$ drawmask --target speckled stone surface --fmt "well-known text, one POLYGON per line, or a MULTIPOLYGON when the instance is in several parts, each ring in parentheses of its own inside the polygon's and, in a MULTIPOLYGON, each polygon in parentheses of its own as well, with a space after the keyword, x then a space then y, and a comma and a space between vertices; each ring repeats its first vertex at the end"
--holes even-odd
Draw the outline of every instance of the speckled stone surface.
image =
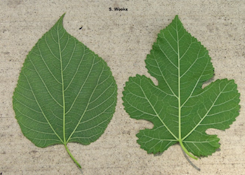
POLYGON ((245 96, 245 1, 241 0, 208 0, 204 1, 198 0, 181 1, 163 0, 125 1, 104 1, 90 0, 86 1, 72 0, 41 0, 37 1, 25 0, 0 0, 0 115, 0 175, 59 175, 82 174, 67 154, 63 145, 58 145, 45 148, 38 148, 22 135, 21 131, 12 108, 12 95, 17 82, 20 70, 27 54, 43 34, 51 28, 65 11, 64 26, 68 32, 86 45, 106 61, 110 67, 118 85, 118 101, 115 114, 104 134, 95 142, 87 146, 76 144, 69 144, 68 146, 83 168, 83 175, 183 175, 187 174, 214 175, 240 175, 245 174, 245 112, 244 108, 245 96), (241 94, 241 110, 238 118, 227 131, 207 130, 208 133, 217 134, 220 138, 221 149, 211 156, 197 160, 191 160, 194 166, 186 159, 179 145, 172 146, 160 156, 154 156, 139 148, 135 134, 142 128, 149 128, 153 125, 145 121, 137 121, 129 118, 128 114, 124 111, 121 98, 124 85, 130 76, 134 76, 138 73, 148 76, 144 61, 157 37, 158 32, 170 23, 177 13, 185 28, 203 44, 209 51, 215 70, 215 79, 223 78, 234 79, 238 85, 238 89, 241 94), (128 8, 128 11, 109 11, 110 7, 128 8), (202 170, 197 172, 195 166, 202 170), (83 29, 79 30, 82 25, 83 29))

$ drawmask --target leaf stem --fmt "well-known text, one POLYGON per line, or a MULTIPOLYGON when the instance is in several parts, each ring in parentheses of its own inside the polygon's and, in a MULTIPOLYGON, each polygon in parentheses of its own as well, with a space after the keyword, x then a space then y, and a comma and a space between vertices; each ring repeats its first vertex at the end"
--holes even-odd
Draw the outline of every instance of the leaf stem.
POLYGON ((69 150, 66 143, 65 145, 64 143, 65 148, 69 155, 79 168, 81 169, 81 166, 73 156, 69 150))
POLYGON ((188 151, 183 144, 182 140, 179 140, 179 142, 184 152, 190 157, 196 160, 199 159, 193 155, 189 152, 188 151))

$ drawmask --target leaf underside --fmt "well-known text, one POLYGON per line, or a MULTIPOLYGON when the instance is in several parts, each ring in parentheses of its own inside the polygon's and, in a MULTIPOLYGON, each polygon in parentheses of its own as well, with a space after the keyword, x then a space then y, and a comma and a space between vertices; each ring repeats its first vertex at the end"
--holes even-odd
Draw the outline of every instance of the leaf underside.
POLYGON ((16 116, 18 122, 24 135, 38 147, 45 147, 56 144, 64 144, 70 156, 74 159, 70 153, 66 145, 70 142, 74 142, 86 145, 97 140, 103 133, 111 119, 115 110, 117 95, 117 86, 110 70, 105 61, 71 35, 67 33, 63 26, 63 22, 64 14, 48 32, 43 35, 28 54, 21 70, 17 86, 14 92, 13 99, 13 106, 16 116))
POLYGON ((151 51, 145 61, 149 74, 157 79, 158 85, 154 84, 151 79, 143 75, 136 75, 136 77, 130 77, 124 89, 123 98, 125 110, 129 114, 131 118, 148 120, 154 124, 154 128, 141 130, 137 135, 139 145, 149 153, 158 153, 164 151, 174 144, 179 143, 185 152, 193 158, 210 155, 215 152, 220 145, 218 135, 207 135, 206 130, 210 128, 225 130, 231 125, 239 113, 239 94, 237 90, 237 86, 233 80, 224 79, 213 82, 204 88, 202 88, 203 83, 210 79, 214 76, 214 69, 207 51, 196 38, 192 37, 184 28, 177 15, 168 27, 160 31, 151 51))

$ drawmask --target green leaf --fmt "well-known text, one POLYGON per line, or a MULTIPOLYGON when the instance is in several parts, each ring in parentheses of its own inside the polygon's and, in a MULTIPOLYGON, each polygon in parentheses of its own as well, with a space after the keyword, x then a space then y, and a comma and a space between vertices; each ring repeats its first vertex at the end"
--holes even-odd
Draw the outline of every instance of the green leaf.
POLYGON ((63 14, 53 27, 46 33, 45 33, 28 54, 21 71, 16 89, 13 96, 13 106, 16 116, 18 122, 24 135, 38 147, 45 147, 57 144, 63 144, 71 157, 77 165, 81 168, 79 164, 71 154, 67 146, 68 143, 74 142, 86 145, 97 140, 103 134, 115 111, 117 96, 117 87, 109 67, 101 58, 71 35, 67 33, 63 26, 63 14))
POLYGON ((151 51, 145 61, 149 74, 157 79, 158 85, 154 84, 151 79, 143 75, 136 75, 136 77, 130 77, 124 89, 123 98, 125 109, 131 118, 148 120, 154 124, 154 128, 141 130, 137 135, 139 145, 149 153, 157 153, 165 151, 172 145, 179 143, 186 154, 193 158, 210 155, 220 147, 218 135, 207 135, 206 130, 210 128, 224 130, 228 128, 239 114, 239 94, 237 90, 237 86, 233 80, 224 79, 213 82, 204 88, 202 88, 203 83, 210 79, 214 76, 214 69, 207 51, 196 38, 192 37, 184 28, 177 15, 172 23, 164 29, 160 31, 151 51))

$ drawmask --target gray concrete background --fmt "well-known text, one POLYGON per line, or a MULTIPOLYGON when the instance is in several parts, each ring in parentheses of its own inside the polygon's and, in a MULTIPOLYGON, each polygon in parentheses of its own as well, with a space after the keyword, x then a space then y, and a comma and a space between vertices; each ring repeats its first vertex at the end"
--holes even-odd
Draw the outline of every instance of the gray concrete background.
POLYGON ((73 154, 83 167, 83 174, 88 175, 180 175, 190 174, 211 175, 217 174, 224 175, 240 175, 245 174, 245 113, 244 109, 245 97, 244 69, 245 65, 245 0, 209 0, 205 1, 197 0, 174 1, 170 0, 120 1, 101 1, 91 0, 87 1, 71 0, 41 0, 37 1, 25 0, 0 0, 0 7, 0 127, 0 174, 4 175, 27 174, 40 175, 77 174, 81 173, 66 152, 63 145, 57 145, 42 149, 35 146, 23 136, 15 118, 14 112, 12 108, 12 95, 17 82, 20 70, 27 54, 42 35, 51 28, 65 11, 64 26, 68 32, 86 45, 106 61, 110 67, 118 85, 118 101, 115 114, 104 134, 95 142, 87 146, 76 144, 69 144, 68 146, 73 154), (145 121, 138 121, 131 119, 123 109, 121 97, 124 85, 128 78, 137 74, 149 75, 146 70, 144 61, 151 48, 153 43, 156 39, 158 32, 170 23, 177 13, 185 28, 203 44, 209 51, 215 70, 215 79, 223 78, 234 79, 241 94, 241 110, 238 118, 227 131, 208 130, 208 133, 217 133, 220 139, 221 149, 211 156, 197 160, 191 160, 195 166, 199 167, 202 171, 197 171, 188 161, 183 154, 179 145, 172 146, 160 156, 154 156, 139 148, 135 134, 141 129, 153 126, 145 121), (128 8, 128 11, 117 12, 109 11, 109 7, 121 7, 128 8), (79 30, 82 25, 83 29, 79 30))

